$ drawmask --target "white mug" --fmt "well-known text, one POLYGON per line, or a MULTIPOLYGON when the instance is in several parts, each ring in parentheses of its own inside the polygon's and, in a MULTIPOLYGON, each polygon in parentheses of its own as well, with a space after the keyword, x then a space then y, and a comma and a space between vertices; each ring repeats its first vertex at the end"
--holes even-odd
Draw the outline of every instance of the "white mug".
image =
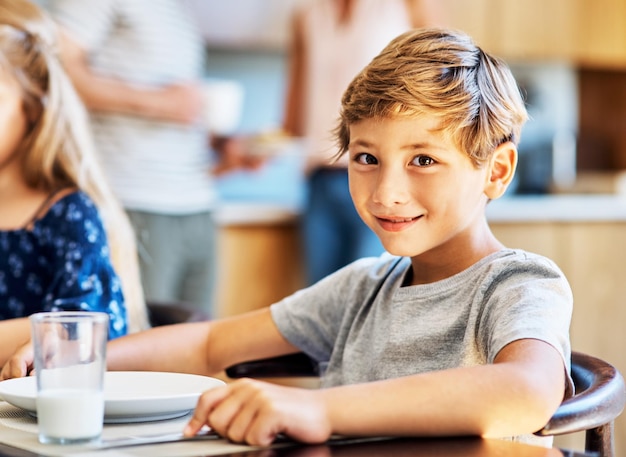
POLYGON ((243 107, 244 95, 244 90, 241 84, 232 80, 208 79, 202 82, 204 109, 204 120, 206 128, 213 134, 220 136, 226 136, 231 135, 236 131, 240 124, 243 107))

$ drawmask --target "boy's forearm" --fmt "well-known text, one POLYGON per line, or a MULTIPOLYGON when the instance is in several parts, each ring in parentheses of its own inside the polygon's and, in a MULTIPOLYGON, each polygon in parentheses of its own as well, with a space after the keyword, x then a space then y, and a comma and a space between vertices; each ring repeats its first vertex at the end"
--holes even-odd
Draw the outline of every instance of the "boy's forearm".
POLYGON ((374 383, 330 389, 323 394, 334 433, 345 435, 402 436, 458 436, 469 435, 499 437, 531 433, 541 428, 550 416, 543 416, 537 412, 541 408, 533 408, 533 400, 521 405, 511 392, 504 392, 492 389, 493 383, 486 383, 481 386, 478 377, 491 376, 491 373, 461 369, 458 373, 435 372, 415 379, 402 378, 374 383), (467 384, 463 389, 459 384, 467 384))
POLYGON ((524 364, 501 363, 433 372, 361 385, 339 387, 319 392, 327 409, 333 433, 349 435, 394 435, 431 436, 474 435, 490 437, 501 437, 532 433, 545 425, 562 400, 555 390, 564 385, 561 373, 555 370, 563 370, 557 355, 552 360, 554 368, 552 377, 546 373, 530 372, 524 364))
POLYGON ((168 371, 215 375, 230 365, 244 361, 264 358, 298 351, 282 337, 272 319, 268 307, 259 310, 228 318, 204 322, 162 326, 113 340, 108 344, 107 351, 108 370, 135 370, 168 371))

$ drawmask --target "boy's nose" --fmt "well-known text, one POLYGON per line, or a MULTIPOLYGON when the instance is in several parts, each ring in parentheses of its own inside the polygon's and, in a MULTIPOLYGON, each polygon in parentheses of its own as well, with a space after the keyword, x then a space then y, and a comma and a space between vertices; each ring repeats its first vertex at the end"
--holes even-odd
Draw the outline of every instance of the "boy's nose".
POLYGON ((373 197, 375 202, 384 206, 392 206, 404 204, 408 201, 409 192, 408 191, 408 181, 409 177, 404 173, 400 173, 389 171, 381 171, 378 179, 373 197))

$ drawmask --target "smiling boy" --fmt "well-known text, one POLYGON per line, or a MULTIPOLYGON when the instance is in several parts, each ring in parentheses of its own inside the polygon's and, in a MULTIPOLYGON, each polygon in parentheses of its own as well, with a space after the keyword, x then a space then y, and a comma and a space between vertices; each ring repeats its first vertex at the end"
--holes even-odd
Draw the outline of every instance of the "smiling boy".
POLYGON ((484 209, 488 199, 500 197, 513 173, 516 160, 513 143, 505 142, 494 153, 492 161, 485 166, 477 168, 467 154, 458 149, 451 138, 438 130, 440 122, 427 114, 417 114, 407 118, 361 120, 351 125, 349 149, 350 159, 350 191, 359 215, 379 237, 388 252, 413 258, 411 277, 405 285, 424 284, 447 278, 466 269, 487 255, 499 250, 503 247, 491 234, 484 217, 484 209))
MULTIPOLYGON (((567 280, 555 264, 546 258, 520 250, 507 249, 491 234, 484 211, 489 200, 502 197, 514 174, 517 157, 516 144, 527 115, 515 81, 506 65, 477 48, 465 34, 439 29, 410 31, 391 42, 353 81, 345 92, 337 135, 341 154, 348 153, 350 192, 360 216, 379 237, 388 253, 379 258, 361 259, 313 285, 265 309, 223 320, 156 329, 116 340, 109 345, 109 368, 180 371, 213 374, 237 362, 304 351, 324 367, 321 390, 301 390, 246 379, 203 393, 185 433, 192 436, 205 424, 232 440, 267 446, 280 432, 303 442, 322 442, 332 434, 440 436, 445 435, 475 435, 529 440, 549 419, 565 396, 571 395, 569 326, 573 299, 567 280)), ((3 373, 23 374, 26 359, 18 357, 3 373)))

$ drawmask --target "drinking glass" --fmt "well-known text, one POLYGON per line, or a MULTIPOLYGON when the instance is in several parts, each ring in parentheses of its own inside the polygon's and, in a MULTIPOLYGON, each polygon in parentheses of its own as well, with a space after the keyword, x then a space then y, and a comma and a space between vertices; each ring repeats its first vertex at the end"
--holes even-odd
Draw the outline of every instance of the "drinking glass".
POLYGON ((103 391, 109 316, 105 313, 76 311, 78 312, 49 312, 37 313, 30 316, 32 339, 34 350, 34 364, 37 381, 37 417, 40 443, 66 444, 85 442, 99 439, 102 433, 104 414, 104 395, 103 391))

